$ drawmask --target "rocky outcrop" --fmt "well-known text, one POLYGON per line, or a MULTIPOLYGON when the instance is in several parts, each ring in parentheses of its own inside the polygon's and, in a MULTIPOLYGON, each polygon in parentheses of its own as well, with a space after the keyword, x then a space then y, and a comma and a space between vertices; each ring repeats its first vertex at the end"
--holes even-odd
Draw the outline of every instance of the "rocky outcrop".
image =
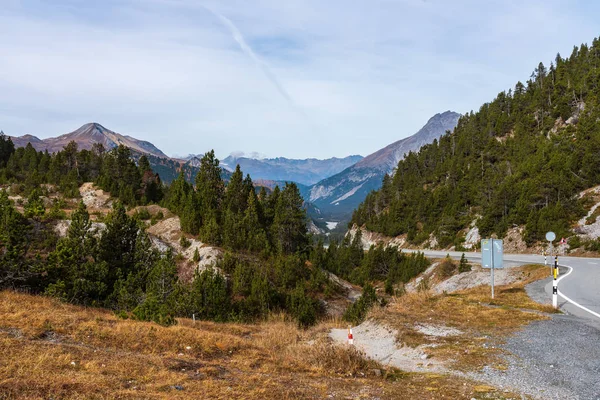
POLYGON ((181 230, 180 218, 175 216, 159 222, 149 227, 147 231, 150 236, 156 238, 163 244, 181 254, 188 262, 193 263, 195 269, 201 271, 214 266, 216 262, 222 258, 223 254, 222 250, 212 246, 205 244, 200 241, 193 238, 187 238, 190 245, 184 249, 180 243, 182 235, 186 235, 181 230), (200 257, 198 263, 192 260, 197 249, 200 257))

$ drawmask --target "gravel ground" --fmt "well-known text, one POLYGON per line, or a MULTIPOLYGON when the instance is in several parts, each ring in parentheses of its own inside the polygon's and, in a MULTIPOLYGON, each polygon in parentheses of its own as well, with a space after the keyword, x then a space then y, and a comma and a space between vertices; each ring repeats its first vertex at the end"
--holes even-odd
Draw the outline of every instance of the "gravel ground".
MULTIPOLYGON (((553 315, 550 320, 535 322, 507 340, 502 347, 512 354, 505 356, 509 366, 505 372, 488 368, 481 373, 472 374, 472 378, 488 382, 498 387, 516 390, 535 398, 546 399, 600 400, 600 324, 595 321, 568 315, 553 315)), ((528 285, 527 291, 534 300, 547 302, 549 297, 544 291, 544 287, 550 280, 544 280, 528 285)))

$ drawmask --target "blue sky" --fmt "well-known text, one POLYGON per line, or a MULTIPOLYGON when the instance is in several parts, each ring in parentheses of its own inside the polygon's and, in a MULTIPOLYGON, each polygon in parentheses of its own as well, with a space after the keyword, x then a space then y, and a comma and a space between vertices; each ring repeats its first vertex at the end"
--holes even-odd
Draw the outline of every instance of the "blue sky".
POLYGON ((600 34, 600 5, 595 1, 524 0, 518 1, 374 0, 367 1, 317 0, 233 0, 229 1, 173 0, 0 0, 0 129, 11 135, 33 134, 42 138, 67 133, 87 122, 97 121, 112 130, 150 141, 172 156, 215 150, 219 158, 238 151, 257 152, 270 157, 319 158, 370 153, 417 131, 432 115, 449 109, 464 113, 477 108, 517 82, 526 80, 540 60, 547 65, 558 52, 567 57, 575 44, 589 43, 600 34))

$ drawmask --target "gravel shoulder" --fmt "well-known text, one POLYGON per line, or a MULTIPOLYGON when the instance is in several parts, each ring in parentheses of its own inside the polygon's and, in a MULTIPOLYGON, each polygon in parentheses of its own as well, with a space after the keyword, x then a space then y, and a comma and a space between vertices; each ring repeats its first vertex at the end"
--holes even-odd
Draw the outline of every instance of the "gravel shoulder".
MULTIPOLYGON (((488 382, 500 388, 513 389, 538 399, 547 399, 600 400, 600 322, 571 315, 552 315, 550 320, 533 322, 516 334, 508 338, 502 348, 509 352, 505 357, 508 367, 502 371, 486 367, 481 373, 472 373, 471 378, 488 382)), ((552 301, 547 289, 553 281, 549 278, 532 283, 526 287, 528 295, 534 300, 544 305, 552 301)))
POLYGON ((471 374, 472 378, 488 382, 500 388, 517 390, 538 399, 571 399, 575 400, 600 399, 600 329, 578 317, 566 315, 555 315, 550 320, 531 323, 524 330, 509 338, 502 347, 510 353, 506 358, 509 367, 504 371, 487 368, 481 373, 471 374))

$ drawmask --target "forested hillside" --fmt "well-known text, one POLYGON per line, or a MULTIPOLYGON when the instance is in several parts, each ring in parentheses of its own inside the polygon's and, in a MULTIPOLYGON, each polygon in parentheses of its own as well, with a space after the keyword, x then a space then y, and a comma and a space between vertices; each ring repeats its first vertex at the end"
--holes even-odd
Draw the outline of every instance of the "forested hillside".
POLYGON ((400 161, 393 177, 385 176, 381 190, 372 193, 354 213, 352 223, 392 236, 407 234, 410 243, 420 244, 434 234, 440 246, 459 245, 463 239, 460 231, 476 218, 482 237, 495 233, 501 237, 513 225, 525 225, 525 239, 529 244, 543 239, 545 231, 552 230, 560 237, 569 235, 571 222, 583 214, 583 204, 577 195, 581 190, 600 184, 600 40, 595 39, 590 47, 586 44, 574 48, 569 58, 558 55, 548 67, 540 63, 525 83, 518 82, 513 89, 499 93, 495 99, 461 118, 454 132, 400 161))
MULTIPOLYGON (((79 151, 75 142, 70 142, 63 150, 53 154, 36 151, 31 145, 16 149, 11 140, 0 134, 0 289, 10 288, 49 295, 70 303, 107 307, 124 316, 168 324, 174 322, 174 317, 195 314, 197 318, 221 321, 249 321, 280 311, 288 313, 303 326, 314 324, 324 312, 323 302, 340 295, 340 287, 331 283, 327 269, 360 284, 385 280, 389 288, 398 281, 406 281, 426 267, 425 259, 373 248, 365 257, 359 241, 334 244, 326 250, 321 243, 313 242, 307 232, 303 201, 295 184, 287 184, 268 193, 263 188, 258 194, 249 175, 245 177, 238 165, 228 182, 223 180, 221 167, 213 152, 206 153, 200 161, 193 185, 188 183, 185 170, 169 187, 152 171, 146 155, 135 159, 128 147, 120 146, 108 151, 101 145, 79 151), (160 204, 178 215, 182 230, 180 247, 185 249, 191 235, 196 236, 204 243, 219 247, 224 253, 223 259, 208 269, 194 269, 191 280, 180 278, 177 253, 171 249, 160 252, 146 231, 152 221, 164 217, 149 216, 147 209, 132 209, 147 204, 160 204), (92 182, 112 195, 114 200, 111 212, 90 214, 79 197, 79 187, 85 182, 92 182), (66 220, 67 233, 61 238, 55 228, 58 220, 66 220)), ((362 317, 376 296, 371 288, 369 303, 361 302, 347 317, 352 320, 362 317)), ((199 263, 197 247, 194 262, 199 263)))

